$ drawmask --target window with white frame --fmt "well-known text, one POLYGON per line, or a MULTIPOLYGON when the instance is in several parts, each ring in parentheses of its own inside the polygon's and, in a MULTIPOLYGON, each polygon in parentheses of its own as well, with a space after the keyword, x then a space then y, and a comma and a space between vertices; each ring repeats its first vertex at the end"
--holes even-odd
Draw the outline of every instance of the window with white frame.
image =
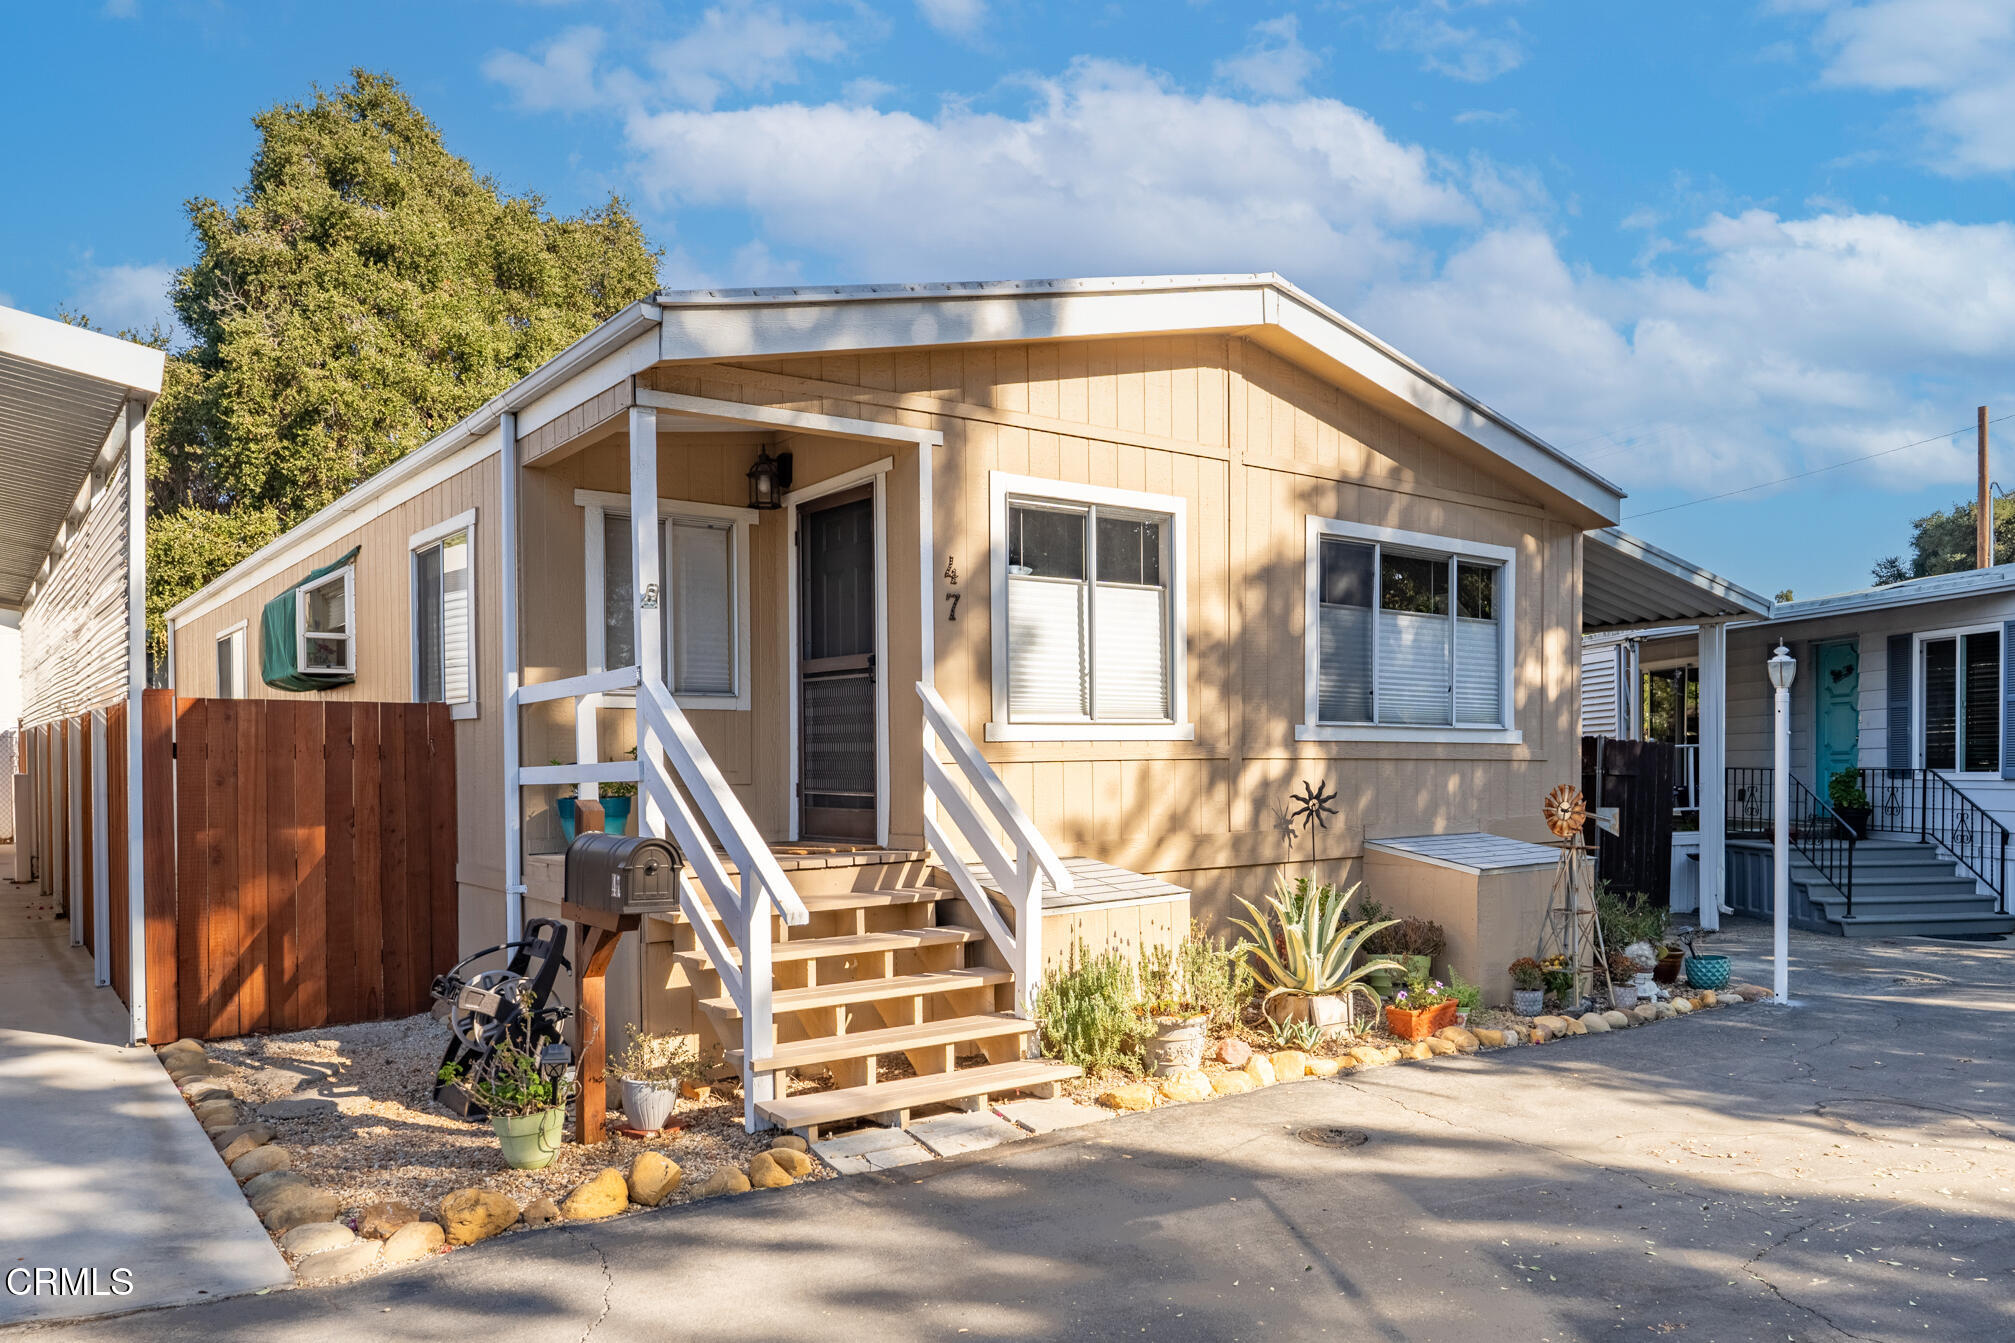
POLYGON ((354 565, 346 567, 296 588, 297 664, 302 675, 355 675, 354 565))
POLYGON ((446 702, 457 717, 474 717, 477 708, 474 615, 474 511, 410 538, 413 669, 413 697, 417 702, 446 702))
POLYGON ((1170 735, 1182 725, 1183 669, 1181 558, 1183 502, 1177 498, 996 475, 994 557, 997 609, 996 722, 988 730, 995 739, 1052 735, 1170 735))
POLYGON ((1509 613, 1512 609, 1510 549, 1322 519, 1311 519, 1308 562, 1309 722, 1312 728, 1366 729, 1372 732, 1503 730, 1509 729, 1509 613))
POLYGON ((216 641, 217 697, 228 699, 244 698, 247 693, 246 678, 246 650, 247 622, 241 622, 218 635, 216 641))
POLYGON ((2003 695, 2002 630, 1994 627, 1920 635, 1918 639, 1920 657, 1923 766, 1950 773, 1996 775, 2000 774, 2003 695))
MULTIPOLYGON (((659 538, 664 597, 659 606, 665 662, 664 677, 680 704, 688 708, 744 709, 748 708, 749 509, 660 499, 659 538)), ((636 661, 631 523, 627 497, 582 491, 576 494, 584 508, 590 602, 589 653, 592 670, 631 665, 636 661)))

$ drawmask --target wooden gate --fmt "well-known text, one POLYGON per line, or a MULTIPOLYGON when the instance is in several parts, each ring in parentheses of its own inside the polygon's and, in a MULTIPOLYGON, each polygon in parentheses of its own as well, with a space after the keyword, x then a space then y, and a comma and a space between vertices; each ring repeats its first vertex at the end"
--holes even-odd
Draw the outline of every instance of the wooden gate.
MULTIPOLYGON (((445 704, 190 699, 151 689, 143 697, 145 940, 150 1041, 289 1031, 414 1014, 428 1007, 430 979, 457 959, 456 794, 452 722, 445 704)), ((89 918, 92 873, 74 885, 73 912, 86 914, 86 943, 109 937, 113 987, 126 1001, 130 980, 124 843, 108 845, 109 906, 105 929, 89 918)), ((127 793, 123 704, 107 710, 106 797, 110 834, 123 836, 127 793)))
POLYGON ((1679 778, 1679 748, 1667 743, 1588 736, 1582 739, 1582 790, 1590 812, 1589 841, 1597 850, 1597 877, 1622 890, 1644 893, 1660 904, 1669 904, 1671 848, 1675 791, 1679 778), (1598 806, 1618 809, 1618 833, 1605 833, 1593 821, 1598 806))

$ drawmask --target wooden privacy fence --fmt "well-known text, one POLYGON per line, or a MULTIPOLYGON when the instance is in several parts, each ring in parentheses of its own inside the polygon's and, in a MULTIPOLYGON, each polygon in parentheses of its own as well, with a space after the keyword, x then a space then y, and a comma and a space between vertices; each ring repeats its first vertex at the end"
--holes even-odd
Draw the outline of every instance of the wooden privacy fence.
MULTIPOLYGON (((410 1015, 428 1006, 430 979, 455 961, 458 947, 454 746, 450 715, 442 704, 190 699, 151 689, 142 696, 147 1022, 151 1041, 299 1030, 346 1022, 410 1015)), ((67 876, 89 947, 108 937, 113 986, 126 1001, 130 982, 124 843, 108 845, 109 916, 100 930, 91 912, 92 871, 67 876)), ((108 750, 105 799, 111 836, 124 836, 127 786, 124 749, 108 750)), ((47 739, 47 795, 54 804, 66 796, 63 724, 35 729, 47 739)), ((123 746, 124 706, 106 710, 108 742, 123 746)), ((69 845, 51 841, 39 853, 66 863, 69 845)))
POLYGON ((1582 789, 1591 814, 1590 832, 1598 849, 1597 876, 1624 891, 1644 893, 1659 904, 1669 903, 1671 848, 1676 788, 1680 775, 1680 748, 1667 743, 1586 736, 1582 740, 1582 789), (1618 808, 1618 834, 1603 833, 1592 821, 1597 806, 1618 808))

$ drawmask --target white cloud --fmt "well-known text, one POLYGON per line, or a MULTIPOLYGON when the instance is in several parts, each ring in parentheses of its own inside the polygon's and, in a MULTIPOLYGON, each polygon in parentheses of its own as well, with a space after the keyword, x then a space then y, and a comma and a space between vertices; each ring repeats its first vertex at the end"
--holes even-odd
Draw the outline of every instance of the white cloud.
POLYGON ((1213 72, 1219 81, 1265 98, 1284 99, 1300 95, 1307 80, 1316 72, 1322 59, 1299 42, 1297 16, 1288 14, 1253 25, 1247 46, 1239 53, 1216 63, 1213 72))
POLYGON ((642 44, 640 69, 618 66, 604 70, 599 66, 609 39, 599 27, 572 27, 538 48, 536 58, 509 51, 495 51, 482 63, 485 76, 512 89, 519 106, 532 111, 567 111, 671 105, 710 108, 728 94, 757 94, 799 81, 804 64, 836 60, 847 52, 847 42, 839 26, 751 0, 732 0, 706 10, 675 39, 642 44))
POLYGON ((2006 0, 1874 0, 1852 4, 1839 0, 1780 0, 1778 8, 1820 15, 1813 42, 1828 60, 1821 79, 1830 85, 1913 97, 1913 114, 1924 136, 1924 155, 1935 168, 1952 175, 2015 172, 2015 7, 2006 0))
POLYGON ((1216 95, 1192 95, 1137 67, 1081 60, 1060 78, 1036 82, 1034 103, 1019 117, 949 107, 934 119, 864 107, 774 105, 719 112, 674 111, 634 115, 626 124, 643 192, 659 206, 733 207, 749 211, 771 243, 825 253, 858 278, 929 278, 1204 269, 1276 268, 1363 280, 1418 264, 1408 229, 1475 222, 1477 210, 1460 185, 1465 172, 1392 140, 1362 112, 1328 98, 1254 104, 1216 95))
POLYGON ((944 34, 963 39, 976 37, 988 17, 985 0, 917 0, 917 9, 931 27, 944 34))
POLYGON ((173 332, 176 318, 167 295, 175 270, 168 263, 93 265, 87 256, 85 265, 71 276, 71 291, 66 303, 70 309, 88 316, 95 326, 107 331, 133 330, 144 334, 157 323, 173 332))
POLYGON ((1388 10, 1379 28, 1381 45, 1387 49, 1409 52, 1419 58, 1421 69, 1466 82, 1484 83, 1520 66, 1526 57, 1524 32, 1513 18, 1489 19, 1475 12, 1496 7, 1498 0, 1411 0, 1388 10))

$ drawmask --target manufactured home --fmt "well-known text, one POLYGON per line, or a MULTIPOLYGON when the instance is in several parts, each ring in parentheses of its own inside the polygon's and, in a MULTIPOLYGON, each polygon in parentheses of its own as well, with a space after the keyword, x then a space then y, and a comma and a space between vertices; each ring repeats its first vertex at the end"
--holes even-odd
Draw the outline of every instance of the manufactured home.
MULTIPOLYGON (((1539 800, 1576 773, 1584 593, 1613 625, 1727 618, 1725 596, 1695 571, 1609 535, 1585 578, 1584 535, 1615 523, 1620 490, 1274 275, 663 293, 627 309, 457 426, 232 569, 169 613, 176 694, 445 703, 453 729, 458 942, 466 952, 560 911, 569 807, 594 796, 686 855, 686 908, 625 940, 608 979, 612 1019, 698 1036, 744 1074, 750 1121, 800 1126, 1054 1081, 1060 1070, 1030 1057, 1026 1005, 1039 971, 1078 940, 1136 950, 1269 891, 1284 864, 1345 883, 1364 878, 1368 844, 1435 835, 1540 840, 1539 800), (814 1098, 784 1097, 777 1073, 828 1067, 839 1086, 814 1098), (876 1057, 900 1054, 919 1076, 877 1084, 876 1057)), ((1528 843, 1512 855, 1530 874, 1521 938, 1543 913, 1553 853, 1528 843)), ((1421 846, 1389 845, 1401 862, 1447 870, 1421 846)), ((1459 964, 1493 988, 1502 961, 1459 964)), ((1404 911, 1403 880, 1371 893, 1404 911)))

